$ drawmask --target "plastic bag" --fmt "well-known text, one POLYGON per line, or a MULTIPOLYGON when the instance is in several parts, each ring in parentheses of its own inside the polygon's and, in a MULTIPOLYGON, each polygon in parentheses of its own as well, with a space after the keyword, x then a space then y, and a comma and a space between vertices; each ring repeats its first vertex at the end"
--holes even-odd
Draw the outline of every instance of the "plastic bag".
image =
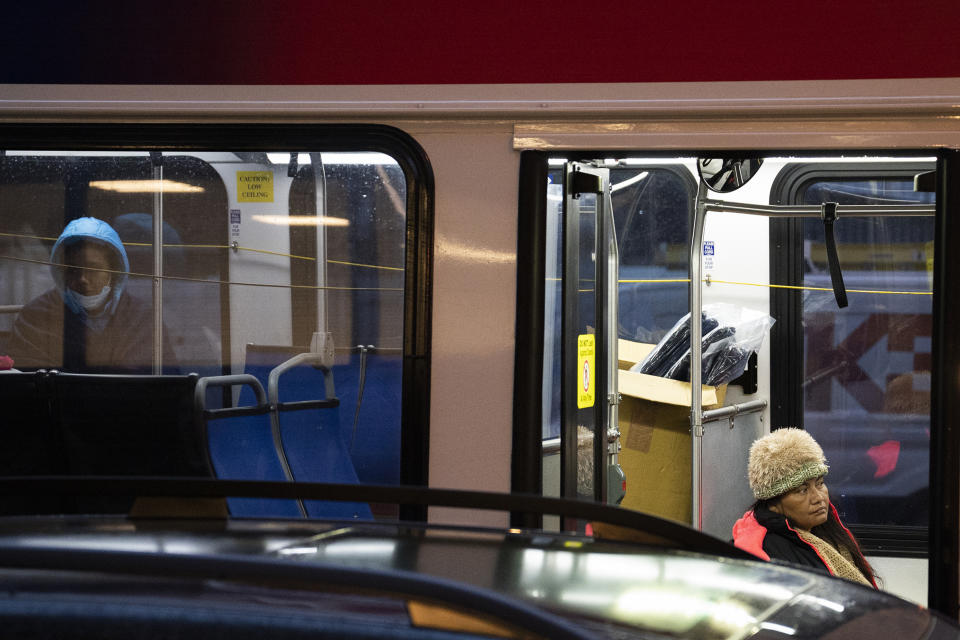
MULTIPOLYGON (((740 376, 746 368, 750 355, 759 349, 774 320, 767 314, 726 303, 714 303, 704 306, 702 311, 701 368, 702 383, 713 386, 725 384, 740 376)), ((641 363, 630 369, 644 373, 689 382, 690 378, 690 314, 686 314, 671 330, 641 363)))
MULTIPOLYGON (((685 352, 689 354, 690 346, 690 314, 688 313, 668 332, 642 362, 634 365, 630 370, 661 377, 667 377, 668 373, 685 352)), ((702 335, 706 335, 718 327, 718 321, 704 312, 702 318, 702 335)))

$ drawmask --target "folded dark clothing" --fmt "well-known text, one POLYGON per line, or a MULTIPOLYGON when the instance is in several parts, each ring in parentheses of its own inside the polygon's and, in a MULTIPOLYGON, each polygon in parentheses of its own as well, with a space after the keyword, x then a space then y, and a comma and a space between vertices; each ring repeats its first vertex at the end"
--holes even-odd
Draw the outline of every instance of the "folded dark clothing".
MULTIPOLYGON (((683 323, 679 324, 655 350, 641 368, 640 373, 664 377, 677 362, 690 348, 690 320, 689 315, 683 323)), ((718 327, 719 323, 715 318, 702 314, 702 327, 701 337, 706 335, 718 327)))
MULTIPOLYGON (((707 355, 708 347, 735 335, 736 331, 734 327, 725 326, 717 328, 706 335, 701 342, 702 365, 701 370, 703 374, 703 384, 711 384, 705 381, 706 374, 710 369, 714 361, 724 349, 719 349, 707 355)), ((665 377, 686 382, 690 382, 690 365, 691 353, 689 349, 669 372, 665 377)))
POLYGON ((739 376, 745 368, 752 351, 744 349, 731 345, 730 347, 721 351, 712 361, 709 370, 705 369, 704 384, 715 386, 729 382, 739 376))

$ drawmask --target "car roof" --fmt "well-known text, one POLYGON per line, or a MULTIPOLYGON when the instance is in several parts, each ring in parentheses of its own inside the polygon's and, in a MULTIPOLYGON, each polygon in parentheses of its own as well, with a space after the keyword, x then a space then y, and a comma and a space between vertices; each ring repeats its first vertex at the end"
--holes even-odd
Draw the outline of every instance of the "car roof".
MULTIPOLYGON (((484 594, 524 608, 593 630, 616 628, 621 635, 636 632, 687 638, 742 638, 774 634, 813 638, 856 623, 874 635, 889 627, 890 612, 896 613, 899 629, 921 635, 936 626, 956 635, 956 628, 918 606, 854 583, 784 565, 629 542, 531 530, 444 526, 421 523, 209 520, 38 517, 0 519, 0 577, 15 571, 44 569, 71 573, 105 572, 115 580, 118 576, 200 580, 263 589, 265 584, 288 591, 304 584, 325 585, 343 592, 379 590, 420 602, 427 598, 459 608, 471 603, 483 610, 484 594)), ((544 620, 530 624, 543 629, 544 620)))

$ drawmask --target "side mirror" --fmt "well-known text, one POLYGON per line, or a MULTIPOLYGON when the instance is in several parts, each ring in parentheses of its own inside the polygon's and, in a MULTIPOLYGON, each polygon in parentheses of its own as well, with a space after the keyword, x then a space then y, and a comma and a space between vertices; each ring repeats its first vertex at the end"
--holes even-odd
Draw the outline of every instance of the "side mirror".
POLYGON ((701 179, 712 191, 724 193, 732 191, 741 187, 755 175, 762 163, 762 158, 698 158, 697 163, 698 170, 701 179))

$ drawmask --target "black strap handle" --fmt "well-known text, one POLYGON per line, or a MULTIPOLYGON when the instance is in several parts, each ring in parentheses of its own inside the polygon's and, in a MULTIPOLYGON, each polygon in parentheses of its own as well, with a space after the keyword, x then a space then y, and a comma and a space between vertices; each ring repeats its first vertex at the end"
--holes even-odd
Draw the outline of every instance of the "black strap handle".
POLYGON ((834 294, 839 308, 844 308, 848 306, 848 301, 838 256, 834 232, 834 224, 838 218, 837 209, 839 204, 835 202, 822 203, 821 218, 823 222, 829 268, 834 294))

